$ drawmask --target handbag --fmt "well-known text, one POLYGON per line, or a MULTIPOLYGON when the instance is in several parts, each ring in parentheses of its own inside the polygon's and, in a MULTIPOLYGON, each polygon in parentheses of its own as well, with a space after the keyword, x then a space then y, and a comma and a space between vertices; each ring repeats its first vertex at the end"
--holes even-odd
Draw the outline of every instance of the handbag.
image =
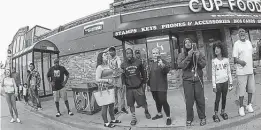
POLYGON ((115 93, 114 89, 109 89, 108 86, 110 85, 102 83, 98 83, 98 87, 101 89, 93 93, 96 101, 99 106, 102 106, 114 103, 115 101, 115 93))

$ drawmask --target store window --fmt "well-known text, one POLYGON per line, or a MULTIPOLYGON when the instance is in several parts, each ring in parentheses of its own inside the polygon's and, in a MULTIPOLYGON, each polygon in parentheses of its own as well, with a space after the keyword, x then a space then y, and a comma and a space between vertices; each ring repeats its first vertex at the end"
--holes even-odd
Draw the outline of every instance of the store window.
POLYGON ((26 83, 27 79, 27 74, 28 76, 27 69, 28 71, 27 66, 27 55, 23 55, 22 57, 23 65, 22 63, 23 73, 23 83, 26 83))
POLYGON ((161 51, 161 57, 170 63, 171 63, 171 59, 170 44, 169 36, 167 34, 166 36, 162 36, 156 37, 147 38, 148 54, 149 59, 153 58, 152 57, 152 49, 157 48, 159 48, 161 51))
POLYGON ((24 42, 24 36, 21 36, 20 39, 20 50, 23 50, 24 42))
POLYGON ((22 57, 19 57, 19 62, 20 60, 19 65, 19 70, 20 80, 22 84, 23 82, 23 61, 22 57))
POLYGON ((14 55, 16 52, 16 40, 14 40, 13 45, 13 51, 12 51, 14 55))
POLYGON ((17 43, 16 48, 16 52, 19 52, 20 47, 19 49, 20 43, 20 36, 18 36, 16 40, 16 45, 17 43))

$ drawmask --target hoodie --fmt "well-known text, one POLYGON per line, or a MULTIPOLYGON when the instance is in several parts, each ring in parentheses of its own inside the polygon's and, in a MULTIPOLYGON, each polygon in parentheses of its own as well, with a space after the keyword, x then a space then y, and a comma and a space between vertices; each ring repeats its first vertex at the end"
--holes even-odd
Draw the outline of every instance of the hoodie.
POLYGON ((184 49, 184 52, 179 54, 178 61, 178 67, 183 70, 183 77, 182 75, 183 80, 192 81, 198 81, 203 79, 203 73, 202 69, 206 66, 206 60, 204 55, 202 54, 204 53, 199 52, 199 57, 196 57, 196 55, 188 56, 188 49, 184 49), (196 60, 197 66, 197 70, 193 72, 192 70, 194 67, 194 63, 196 60), (195 72, 197 72, 197 76, 195 76, 195 72), (193 56, 194 58, 194 59, 198 59, 193 61, 193 56))
POLYGON ((142 87, 142 84, 144 84, 146 80, 146 77, 144 68, 140 60, 136 59, 133 58, 131 61, 125 61, 121 66, 122 70, 123 68, 122 81, 123 84, 126 85, 127 90, 128 89, 136 89, 142 87))
POLYGON ((158 66, 158 62, 153 62, 155 61, 151 60, 149 70, 149 77, 148 86, 150 86, 151 91, 163 91, 163 92, 168 90, 168 84, 167 75, 170 70, 170 66, 169 66, 168 62, 162 59, 162 62, 166 65, 163 67, 158 66))

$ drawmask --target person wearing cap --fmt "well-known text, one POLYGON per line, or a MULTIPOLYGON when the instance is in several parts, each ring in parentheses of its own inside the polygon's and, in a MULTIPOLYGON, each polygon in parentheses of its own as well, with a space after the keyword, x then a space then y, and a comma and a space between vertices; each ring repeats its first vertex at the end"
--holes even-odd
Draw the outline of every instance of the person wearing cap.
POLYGON ((57 111, 56 117, 60 117, 61 115, 59 108, 59 101, 60 97, 62 97, 67 108, 68 112, 69 115, 71 116, 74 114, 70 111, 69 104, 67 97, 67 93, 66 88, 65 86, 67 82, 69 77, 69 73, 66 69, 66 68, 60 65, 59 64, 59 59, 55 59, 54 62, 54 66, 50 68, 47 74, 47 78, 52 87, 54 96, 54 99, 57 111), (64 76, 66 76, 66 78, 64 81, 64 76))
POLYGON ((40 74, 39 72, 35 70, 35 65, 32 63, 30 63, 29 66, 30 70, 30 74, 27 77, 27 84, 29 88, 29 92, 34 106, 36 108, 34 109, 40 110, 42 109, 40 100, 39 99, 39 93, 38 91, 40 87, 41 79, 40 74))
POLYGON ((122 84, 121 73, 122 75, 121 65, 122 63, 120 57, 116 55, 116 51, 115 47, 109 47, 111 48, 107 49, 110 55, 110 57, 108 61, 109 66, 113 71, 113 83, 115 87, 115 101, 114 112, 116 115, 119 111, 120 110, 125 113, 128 114, 128 112, 125 107, 125 89, 122 84))

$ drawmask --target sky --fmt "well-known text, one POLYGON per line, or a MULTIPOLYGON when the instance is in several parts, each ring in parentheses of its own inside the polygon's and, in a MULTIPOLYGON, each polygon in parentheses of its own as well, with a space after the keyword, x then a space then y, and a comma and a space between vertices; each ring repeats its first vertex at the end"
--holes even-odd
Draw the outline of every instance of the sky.
POLYGON ((33 26, 38 25, 51 29, 56 29, 59 25, 63 25, 70 22, 88 15, 104 10, 109 9, 111 3, 113 3, 113 0, 0 0, 0 18, 1 16, 0 25, 1 30, 0 33, 0 62, 2 61, 4 64, 7 54, 7 50, 8 46, 11 42, 15 34, 19 28, 27 26, 31 29, 33 26))

